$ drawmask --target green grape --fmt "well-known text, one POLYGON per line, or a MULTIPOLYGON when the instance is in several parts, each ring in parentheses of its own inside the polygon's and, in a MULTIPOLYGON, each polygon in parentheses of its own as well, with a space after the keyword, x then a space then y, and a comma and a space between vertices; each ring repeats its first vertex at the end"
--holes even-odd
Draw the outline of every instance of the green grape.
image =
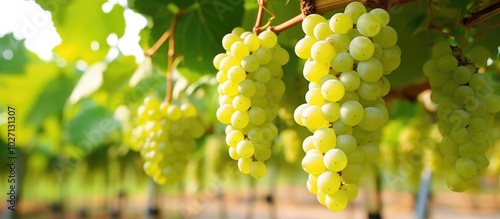
POLYGON ((373 14, 368 13, 364 13, 358 18, 357 23, 357 28, 359 32, 363 35, 367 37, 373 37, 377 35, 380 31, 382 25, 381 25, 379 20, 377 16, 373 14))
POLYGON ((345 154, 349 154, 355 151, 357 147, 357 140, 352 135, 348 134, 343 134, 345 135, 338 135, 337 137, 336 148, 342 150, 345 154))
POLYGON ((317 61, 311 60, 313 61, 307 61, 304 66, 303 73, 303 75, 306 79, 307 80, 311 82, 317 82, 324 76, 328 74, 329 70, 329 65, 321 63, 318 63, 317 61))
POLYGON ((254 153, 255 149, 254 145, 251 141, 247 140, 243 140, 239 142, 238 143, 236 146, 236 151, 240 157, 245 158, 249 158, 254 153))
POLYGON ((240 60, 232 56, 228 56, 224 58, 223 58, 220 63, 220 70, 224 72, 227 72, 230 68, 234 66, 238 66, 240 62, 240 60))
POLYGON ((325 153, 323 159, 324 164, 327 169, 333 172, 338 172, 343 170, 347 164, 348 162, 346 154, 341 150, 340 149, 332 148, 325 153))
POLYGON ((324 40, 320 40, 315 43, 314 44, 311 48, 311 57, 316 61, 319 63, 330 63, 330 62, 336 54, 336 52, 333 47, 330 43, 324 40))
POLYGON ((326 19, 322 16, 318 14, 309 14, 302 22, 302 29, 305 34, 309 36, 314 36, 314 29, 317 24, 321 22, 326 22, 326 19))
POLYGON ((383 116, 381 111, 374 107, 367 107, 365 108, 364 109, 364 113, 361 121, 360 121, 358 125, 363 129, 367 131, 374 131, 380 128, 381 125, 383 125, 382 120, 383 122, 383 116))
POLYGON ((360 61, 358 64, 357 68, 357 72, 360 78, 365 81, 368 82, 375 82, 379 80, 382 76, 383 74, 383 66, 381 62, 377 59, 373 57, 369 59, 364 61, 360 61))
POLYGON ((318 190, 317 185, 317 179, 314 175, 310 174, 308 176, 308 181, 307 179, 306 185, 308 190, 311 194, 316 195, 318 190))
POLYGON ((238 59, 242 59, 247 56, 249 55, 250 51, 248 47, 242 42, 239 41, 234 43, 233 44, 230 49, 231 55, 236 58, 238 59))
POLYGON ((465 178, 471 178, 477 175, 477 167, 474 161, 470 159, 461 157, 457 160, 455 166, 457 173, 461 176, 465 178))
POLYGON ((316 25, 313 30, 314 37, 319 40, 323 40, 330 35, 333 34, 333 33, 329 26, 328 22, 324 21, 326 22, 321 22, 316 25))
POLYGON ((441 71, 446 72, 446 73, 451 72, 456 68, 458 67, 458 62, 456 58, 452 55, 445 55, 438 59, 437 64, 438 69, 441 71))
POLYGON ((390 17, 387 11, 381 8, 374 8, 376 9, 372 9, 369 13, 375 15, 378 19, 378 20, 383 27, 384 27, 389 23, 390 19, 390 17))
POLYGON ((248 48, 250 52, 254 52, 258 49, 260 48, 260 42, 259 37, 253 34, 248 34, 247 36, 243 37, 243 42, 248 48))
POLYGON ((346 34, 349 30, 353 28, 353 22, 352 18, 348 15, 343 13, 336 13, 330 18, 329 22, 329 26, 332 31, 337 34, 346 34))
POLYGON ((468 86, 462 85, 464 86, 460 86, 455 90, 454 95, 455 99, 457 102, 458 103, 463 104, 470 100, 474 98, 474 91, 468 86))
POLYGON ((488 59, 491 57, 491 53, 490 52, 486 47, 482 46, 476 46, 471 49, 469 57, 470 57, 471 61, 475 63, 478 66, 485 67, 487 64, 488 59))
MULTIPOLYGON (((334 50, 338 53, 347 52, 349 49, 350 41, 351 41, 349 37, 345 35, 339 34, 333 34, 329 36, 325 39, 325 40, 331 44, 332 46, 333 44, 334 50)), ((301 57, 299 56, 299 58, 303 58, 301 57)))
POLYGON ((265 48, 270 48, 274 47, 277 43, 277 35, 273 32, 269 30, 265 30, 258 35, 258 37, 260 40, 260 45, 265 48))
POLYGON ((225 35, 222 40, 222 45, 225 50, 228 51, 230 50, 232 45, 236 42, 241 41, 241 39, 238 35, 230 33, 225 35))
POLYGON ((325 206, 326 204, 326 197, 327 195, 318 190, 316 196, 317 194, 317 199, 319 203, 325 206))
POLYGON ((395 29, 389 26, 385 26, 381 27, 380 31, 377 35, 373 36, 373 42, 379 45, 380 45, 381 48, 389 48, 395 45, 397 41, 398 37, 397 33, 395 29))
POLYGON ((351 134, 353 129, 353 127, 349 125, 344 124, 340 118, 339 120, 335 121, 332 125, 334 129, 338 135, 342 135, 351 134))
POLYGON ((348 198, 347 193, 342 190, 339 190, 335 192, 335 193, 327 195, 325 201, 327 207, 331 210, 337 212, 341 211, 345 209, 348 203, 348 198))
POLYGON ((267 170, 266 166, 265 165, 262 161, 255 161, 250 164, 250 175, 254 178, 260 178, 264 176, 266 174, 267 170))
MULTIPOLYGON (((311 56, 311 52, 310 52, 312 47, 316 42, 317 40, 311 37, 304 37, 297 42, 295 46, 295 52, 298 57, 302 59, 308 59, 312 58, 311 56)), ((216 65, 215 58, 214 60, 214 66, 216 65)))
POLYGON ((450 190, 457 192, 462 192, 466 190, 469 185, 469 183, 464 179, 455 171, 452 171, 448 173, 447 178, 447 184, 450 190))
MULTIPOLYGON (((389 120, 389 113, 382 98, 390 92, 390 83, 385 76, 395 70, 401 62, 401 50, 396 44, 398 36, 393 28, 386 26, 390 20, 389 15, 384 9, 378 9, 368 13, 362 3, 354 2, 348 5, 343 13, 336 13, 328 21, 319 15, 308 15, 302 24, 306 36, 295 45, 295 52, 298 57, 306 60, 303 69, 303 76, 309 83, 305 97, 306 103, 300 105, 295 109, 293 117, 296 123, 307 128, 313 135, 306 138, 301 145, 306 154, 302 161, 302 167, 310 175, 306 185, 309 191, 317 196, 318 202, 334 211, 339 211, 345 208, 349 200, 354 200, 357 195, 357 188, 355 184, 364 174, 364 165, 374 162, 378 158, 379 150, 378 143, 381 137, 381 127, 389 120)), ((426 73, 433 74, 438 69, 437 62, 427 65, 426 73)), ((451 77, 438 76, 440 84, 451 77)), ((435 92, 434 96, 444 98, 441 91, 441 97, 435 92)))
POLYGON ((248 112, 251 124, 256 126, 261 125, 265 122, 266 122, 266 116, 265 111, 263 108, 259 107, 252 107, 248 112))
MULTIPOLYGON (((275 63, 279 65, 285 65, 287 62, 288 64, 289 58, 290 58, 288 53, 287 50, 284 49, 280 47, 276 47, 275 46, 274 51, 272 54, 272 62, 270 63, 275 63)), ((279 72, 277 71, 272 71, 275 72, 279 72)))
POLYGON ((322 173, 326 168, 323 163, 323 157, 322 153, 315 149, 312 149, 308 151, 307 150, 306 154, 302 160, 302 168, 303 168, 305 172, 316 175, 322 173))
POLYGON ((349 202, 350 201, 354 201, 358 194, 358 187, 354 184, 343 184, 341 188, 342 192, 343 190, 347 196, 349 202))
POLYGON ((359 102, 355 101, 348 101, 344 103, 343 103, 340 108, 340 118, 342 122, 348 125, 352 126, 356 125, 360 123, 364 115, 364 111, 362 106, 359 102))
POLYGON ((468 83, 472 75, 472 74, 468 68, 464 66, 459 66, 453 70, 453 78, 456 83, 461 85, 464 84, 468 83))
POLYGON ((321 106, 325 101, 321 93, 322 92, 321 89, 317 88, 312 88, 314 89, 309 89, 306 94, 306 102, 311 105, 321 106))
POLYGON ((240 158, 238 161, 238 167, 241 173, 242 172, 244 174, 249 174, 250 172, 250 168, 252 161, 252 159, 250 158, 240 158))
POLYGON ((328 103, 324 103, 321 107, 322 114, 325 120, 329 122, 334 122, 339 119, 340 115, 340 106, 338 103, 334 102, 326 102, 328 103))
POLYGON ((250 97, 254 96, 254 95, 256 91, 256 86, 254 81, 248 79, 244 79, 240 84, 239 83, 237 88, 239 93, 243 96, 250 97))
POLYGON ((254 76, 256 81, 264 84, 268 82, 271 78, 272 77, 271 72, 267 67, 261 66, 255 71, 255 75, 254 76))
POLYGON ((361 80, 357 72, 353 70, 347 70, 349 71, 342 72, 339 77, 338 80, 343 84, 346 91, 354 91, 358 89, 360 84, 360 80, 361 80))
POLYGON ((363 61, 367 60, 372 57, 372 56, 374 52, 374 46, 372 42, 369 38, 363 36, 360 36, 353 38, 349 45, 349 51, 351 55, 355 60, 359 61, 363 61))
POLYGON ((432 47, 432 50, 433 58, 441 57, 445 55, 452 55, 452 50, 450 46, 447 42, 441 41, 437 43, 432 47))
POLYGON ((230 68, 227 73, 227 78, 233 83, 238 84, 242 82, 246 77, 246 73, 244 69, 242 67, 238 66, 234 66, 230 68))
POLYGON ((302 126, 304 126, 304 125, 302 121, 302 114, 305 109, 310 105, 308 104, 301 104, 301 105, 297 107, 294 111, 294 116, 293 114, 294 120, 297 124, 298 124, 302 126))
POLYGON ((324 99, 325 99, 331 102, 335 102, 339 100, 344 96, 345 90, 344 86, 343 85, 340 81, 333 79, 332 79, 325 81, 321 86, 321 93, 324 99))
POLYGON ((260 47, 260 48, 256 50, 254 54, 257 58, 260 64, 264 65, 269 63, 272 59, 272 55, 271 51, 267 48, 263 47, 260 47))
POLYGON ((364 173, 364 169, 362 165, 356 164, 348 164, 344 169, 342 172, 342 180, 347 183, 356 183, 362 177, 364 173))
POLYGON ((350 16, 355 24, 356 24, 358 19, 362 14, 367 13, 367 11, 364 5, 360 2, 352 2, 348 4, 344 10, 344 13, 350 16))
POLYGON ((247 111, 240 111, 236 110, 231 116, 231 125, 236 128, 238 129, 242 129, 246 127, 249 123, 249 116, 247 111))
POLYGON ((214 67, 218 70, 220 70, 220 64, 222 60, 223 59, 228 56, 226 55, 228 54, 222 53, 217 54, 214 58, 213 61, 213 63, 214 67))
POLYGON ((336 173, 328 170, 323 172, 318 176, 317 181, 317 186, 319 191, 328 195, 328 194, 332 194, 339 190, 341 183, 341 179, 339 175, 336 173))
POLYGON ((357 92, 361 98, 365 99, 366 100, 371 100, 371 101, 375 100, 380 97, 381 97, 382 91, 382 84, 377 83, 373 83, 362 81, 361 81, 358 89, 357 92))
POLYGON ((353 69, 354 60, 350 54, 351 53, 346 52, 342 52, 337 55, 331 60, 330 64, 333 70, 339 72, 345 72, 353 69))
POLYGON ((390 49, 383 49, 382 52, 382 56, 380 60, 383 66, 384 70, 384 74, 386 75, 390 73, 396 69, 400 65, 401 61, 401 55, 395 51, 390 49))
POLYGON ((321 128, 316 130, 313 134, 313 143, 318 150, 322 153, 324 153, 333 148, 335 148, 336 144, 336 135, 334 130, 330 128, 321 128))
POLYGON ((244 58, 243 58, 241 62, 241 66, 244 70, 248 72, 252 72, 256 71, 259 67, 260 66, 259 61, 259 60, 256 56, 252 55, 249 55, 244 58))
POLYGON ((243 34, 245 31, 245 29, 241 27, 235 27, 231 32, 232 34, 239 35, 243 34))

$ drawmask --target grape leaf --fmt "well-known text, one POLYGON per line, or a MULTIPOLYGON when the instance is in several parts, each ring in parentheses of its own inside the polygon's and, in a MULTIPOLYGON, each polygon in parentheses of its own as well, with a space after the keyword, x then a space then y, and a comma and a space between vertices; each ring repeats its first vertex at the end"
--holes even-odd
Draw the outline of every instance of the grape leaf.
MULTIPOLYGON (((179 17, 175 32, 175 52, 177 56, 181 56, 183 60, 177 67, 180 73, 191 81, 195 81, 204 74, 215 74, 215 70, 212 65, 213 58, 217 53, 224 52, 221 44, 221 40, 224 35, 229 32, 235 27, 241 25, 241 21, 244 13, 243 6, 244 0, 217 0, 213 1, 205 0, 174 0, 169 3, 161 0, 137 0, 129 2, 135 10, 151 18, 153 25, 151 29, 151 34, 149 38, 149 45, 153 45, 160 37, 170 27, 173 14, 171 9, 173 4, 181 10, 183 10, 183 14, 179 17)), ((154 64, 164 69, 166 68, 167 58, 168 43, 164 44, 152 59, 154 64)))
POLYGON ((97 146, 101 145, 111 133, 119 128, 119 123, 115 120, 111 111, 102 106, 94 105, 94 106, 82 110, 77 114, 68 122, 65 129, 66 131, 67 140, 81 150, 82 154, 87 154, 94 150, 97 146))
POLYGON ((102 6, 108 0, 83 0, 61 1, 39 0, 38 2, 44 9, 49 10, 53 13, 54 24, 58 32, 62 39, 62 43, 53 50, 67 61, 73 63, 81 59, 85 61, 89 64, 103 60, 107 54, 110 47, 106 41, 107 37, 112 33, 116 33, 119 37, 124 34, 125 24, 123 16, 124 8, 118 5, 114 5, 113 9, 108 13, 103 13, 102 6), (93 43, 99 47, 96 51, 92 50, 91 45, 93 43))
POLYGON ((88 68, 83 74, 80 78, 78 82, 72 92, 69 98, 69 104, 74 104, 84 97, 87 97, 96 91, 101 87, 103 80, 103 71, 105 71, 107 67, 106 63, 101 62, 93 65, 88 68))
POLYGON ((26 122, 35 126, 36 127, 40 126, 46 119, 52 115, 57 115, 61 113, 66 102, 74 86, 74 81, 70 78, 64 75, 60 75, 47 83, 44 88, 41 92, 27 117, 26 122))
POLYGON ((27 51, 23 44, 24 40, 20 41, 15 39, 12 33, 10 33, 1 38, 0 39, 0 73, 24 73, 25 66, 28 61, 27 51))

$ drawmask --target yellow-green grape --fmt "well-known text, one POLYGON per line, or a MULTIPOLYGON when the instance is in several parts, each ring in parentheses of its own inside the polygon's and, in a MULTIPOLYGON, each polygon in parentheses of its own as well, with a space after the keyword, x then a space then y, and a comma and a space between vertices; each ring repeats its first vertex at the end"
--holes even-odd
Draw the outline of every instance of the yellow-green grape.
MULTIPOLYGON (((266 171, 264 161, 271 157, 271 146, 278 133, 277 128, 272 123, 278 112, 280 101, 285 92, 285 84, 282 80, 283 74, 282 66, 289 61, 289 53, 279 45, 277 35, 268 29, 257 35, 240 27, 223 37, 223 48, 227 51, 216 56, 213 61, 215 67, 218 71, 216 77, 218 83, 219 105, 216 116, 219 121, 226 125, 226 142, 229 147, 228 155, 233 159, 237 160, 240 171, 245 174, 249 174, 256 179, 265 175, 266 171)), ((190 131, 199 136, 198 129, 190 131)), ((309 50, 312 44, 307 51, 310 55, 309 50)))
POLYGON ((440 154, 438 154, 450 171, 447 177, 447 184, 450 190, 457 192, 465 191, 471 183, 479 177, 480 171, 488 166, 489 162, 485 155, 489 147, 489 137, 487 131, 493 123, 487 122, 500 110, 499 103, 500 97, 492 92, 486 75, 478 72, 477 68, 470 61, 470 57, 464 57, 460 48, 451 46, 446 42, 437 42, 432 49, 432 58, 423 65, 424 74, 428 77, 432 90, 431 100, 437 104, 438 131, 444 136, 438 145, 440 154))
MULTIPOLYGON (((305 60, 303 76, 309 83, 308 90, 305 95, 305 103, 298 106, 294 111, 293 118, 298 125, 304 126, 313 134, 303 140, 302 148, 306 153, 302 161, 302 168, 310 175, 306 184, 309 191, 317 196, 318 201, 333 211, 342 211, 357 195, 356 184, 363 175, 365 165, 372 163, 378 158, 379 151, 378 144, 381 138, 381 127, 389 120, 389 113, 382 98, 390 92, 390 83, 385 76, 395 70, 400 64, 401 49, 396 45, 398 34, 389 24, 390 16, 384 9, 375 9, 368 12, 361 2, 353 2, 346 6, 344 13, 336 13, 328 20, 318 15, 308 15, 302 24, 305 35, 295 46, 295 52, 298 57, 305 60)), ((480 110, 471 102, 471 108, 476 108, 477 115, 485 110, 480 110)), ((439 67, 427 65, 427 72, 439 67)), ((457 120, 464 121, 462 114, 457 114, 457 120)), ((477 122, 471 129, 478 129, 481 123, 477 122)), ((456 96, 465 96, 468 92, 462 92, 456 96)))
POLYGON ((138 110, 137 126, 132 132, 136 140, 135 144, 140 144, 135 148, 138 148, 142 157, 145 161, 143 167, 146 174, 154 180, 157 184, 174 183, 182 179, 186 164, 188 153, 195 147, 196 143, 195 139, 201 137, 204 133, 204 128, 202 123, 197 118, 198 113, 196 107, 189 103, 183 103, 180 107, 176 104, 164 102, 160 103, 158 99, 151 97, 146 97, 138 110))

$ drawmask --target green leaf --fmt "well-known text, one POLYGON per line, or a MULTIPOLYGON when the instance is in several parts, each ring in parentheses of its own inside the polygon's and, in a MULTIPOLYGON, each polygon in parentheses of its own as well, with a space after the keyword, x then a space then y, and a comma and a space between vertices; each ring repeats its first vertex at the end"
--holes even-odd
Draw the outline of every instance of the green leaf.
MULTIPOLYGON (((229 32, 235 27, 240 26, 244 13, 243 6, 244 0, 234 1, 226 1, 218 0, 214 1, 202 0, 175 0, 170 2, 161 0, 136 0, 131 3, 132 7, 139 12, 151 18, 153 24, 149 41, 149 45, 153 45, 160 37, 170 27, 173 14, 169 8, 172 8, 171 3, 185 12, 179 17, 175 32, 175 52, 177 56, 182 56, 183 60, 177 67, 179 72, 191 81, 195 81, 204 74, 215 74, 215 70, 212 65, 213 57, 218 53, 223 52, 221 41, 222 37, 229 32)), ((168 43, 165 43, 157 52, 153 59, 154 64, 164 69, 166 68, 167 58, 168 43)))
POLYGON ((66 132, 67 140, 78 148, 83 154, 87 154, 94 150, 98 146, 105 141, 109 134, 110 134, 119 128, 119 123, 115 120, 111 111, 102 106, 96 106, 84 109, 67 123, 66 128, 66 132))
POLYGON ((1 38, 0 39, 0 73, 23 73, 26 65, 28 61, 27 51, 24 46, 23 42, 15 39, 12 33, 10 33, 1 38), (4 58, 7 56, 8 59, 4 58))
POLYGON ((137 68, 137 65, 133 56, 124 56, 119 58, 108 64, 107 68, 103 74, 103 80, 102 89, 103 89, 110 93, 114 93, 120 91, 124 86, 128 85, 128 82, 134 73, 137 68))
POLYGON ((88 68, 83 74, 80 78, 78 82, 72 92, 69 98, 69 104, 75 104, 81 99, 89 96, 99 89, 101 87, 103 80, 103 73, 107 67, 107 63, 101 62, 93 65, 88 68))
POLYGON ((118 5, 114 5, 113 9, 108 13, 102 12, 102 6, 108 0, 85 0, 57 1, 39 0, 38 3, 45 9, 52 11, 53 15, 54 24, 62 39, 62 43, 53 50, 67 61, 73 63, 81 59, 85 61, 89 64, 103 60, 107 54, 110 47, 106 41, 107 37, 112 33, 116 33, 118 37, 123 35, 125 27, 125 22, 123 16, 124 8, 118 5), (92 51, 91 44, 98 43, 99 47, 96 51, 92 51))
POLYGON ((36 127, 40 126, 48 117, 62 113, 63 108, 74 86, 74 82, 71 78, 61 75, 55 78, 46 84, 28 115, 26 122, 35 126, 36 127))

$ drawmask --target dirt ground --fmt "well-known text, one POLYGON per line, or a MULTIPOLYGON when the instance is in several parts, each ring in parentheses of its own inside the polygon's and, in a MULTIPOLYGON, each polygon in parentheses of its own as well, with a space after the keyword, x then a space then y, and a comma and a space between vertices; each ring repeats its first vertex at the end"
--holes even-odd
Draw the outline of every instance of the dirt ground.
MULTIPOLYGON (((181 218, 206 219, 223 218, 223 211, 228 219, 319 219, 329 218, 342 219, 367 219, 366 207, 367 197, 362 192, 355 201, 350 203, 347 209, 339 213, 332 212, 317 202, 316 197, 312 195, 303 187, 296 186, 294 187, 281 187, 277 190, 274 200, 275 205, 273 208, 266 200, 266 191, 257 191, 255 201, 252 206, 248 190, 228 192, 224 197, 225 202, 221 202, 214 193, 207 193, 194 196, 172 197, 161 197, 158 202, 162 208, 159 218, 181 218)), ((500 219, 500 194, 491 194, 475 195, 446 192, 435 194, 430 203, 430 219, 500 219)), ((399 192, 383 192, 383 204, 382 219, 408 219, 415 218, 413 198, 411 194, 399 192)), ((53 214, 48 204, 29 202, 19 204, 19 211, 22 215, 18 219, 55 219, 80 218, 78 206, 66 208, 65 214, 53 214)), ((144 218, 147 201, 144 197, 129 197, 123 204, 122 219, 144 218)), ((86 201, 89 211, 87 218, 110 218, 108 209, 112 208, 103 200, 96 199, 86 201)))

